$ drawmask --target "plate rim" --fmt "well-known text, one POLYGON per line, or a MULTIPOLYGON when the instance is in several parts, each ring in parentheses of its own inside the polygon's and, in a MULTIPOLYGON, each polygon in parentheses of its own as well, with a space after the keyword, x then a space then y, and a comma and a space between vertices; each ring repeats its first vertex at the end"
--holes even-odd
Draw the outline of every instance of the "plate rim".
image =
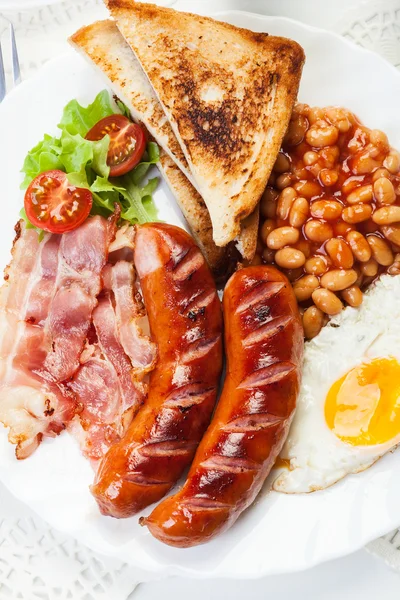
MULTIPOLYGON (((280 569, 269 570, 265 563, 256 570, 244 572, 230 572, 226 567, 215 572, 209 569, 205 570, 196 570, 190 567, 179 565, 174 559, 167 563, 157 563, 153 569, 149 570, 138 563, 136 568, 156 577, 164 577, 174 575, 190 577, 194 579, 213 578, 253 579, 263 577, 267 575, 295 572, 310 568, 316 565, 342 556, 346 556, 380 535, 387 533, 387 528, 382 526, 383 530, 379 529, 372 535, 364 535, 359 543, 354 544, 345 551, 341 550, 334 552, 326 552, 324 556, 307 561, 307 566, 300 564, 295 567, 291 566, 286 569, 284 564, 280 569)), ((243 15, 263 21, 288 23, 298 28, 309 31, 317 35, 323 35, 332 38, 337 42, 343 43, 362 54, 372 55, 375 60, 382 61, 386 67, 389 66, 396 77, 400 79, 400 73, 392 64, 375 52, 357 45, 345 38, 334 32, 300 22, 294 19, 272 15, 265 15, 248 11, 226 9, 221 11, 206 13, 218 19, 228 15, 243 15)), ((46 62, 37 72, 8 93, 0 108, 0 116, 4 108, 13 98, 15 94, 23 93, 26 84, 44 76, 47 70, 51 70, 57 62, 68 59, 67 57, 77 55, 72 48, 46 62)), ((102 552, 84 539, 77 531, 63 530, 66 532, 97 552, 102 552)), ((111 553, 107 553, 108 556, 116 556, 111 553)), ((38 513, 28 505, 37 515, 38 513)), ((59 527, 54 527, 57 529, 64 530, 59 527)))

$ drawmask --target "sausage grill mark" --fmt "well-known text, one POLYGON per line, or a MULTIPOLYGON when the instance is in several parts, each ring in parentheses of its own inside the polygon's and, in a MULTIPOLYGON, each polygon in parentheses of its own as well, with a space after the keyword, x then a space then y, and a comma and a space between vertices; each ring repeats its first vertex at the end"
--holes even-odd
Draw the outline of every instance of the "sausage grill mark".
POLYGON ((186 440, 179 440, 174 439, 170 440, 166 440, 161 442, 155 442, 144 444, 137 449, 137 452, 142 456, 148 458, 154 457, 177 456, 187 455, 193 452, 198 445, 194 442, 189 442, 186 440))
POLYGON ((209 498, 201 497, 196 497, 192 498, 183 499, 181 502, 182 507, 190 510, 194 512, 199 511, 207 510, 208 511, 228 511, 231 509, 231 505, 213 500, 209 498))
POLYGON ((186 302, 183 305, 181 314, 187 310, 196 314, 198 314, 200 310, 205 309, 214 302, 216 294, 216 290, 212 290, 208 291, 201 291, 193 296, 186 302))
POLYGON ((217 345, 220 341, 220 336, 218 336, 213 339, 205 341, 201 340, 194 343, 181 355, 179 363, 190 363, 202 358, 205 358, 208 353, 214 352, 217 345))
POLYGON ((267 342, 269 338, 273 337, 278 333, 282 331, 286 326, 294 320, 292 315, 286 316, 278 317, 259 327, 256 331, 252 332, 245 337, 242 342, 245 347, 256 344, 267 342))
POLYGON ((243 297, 237 308, 237 313, 240 314, 262 302, 266 302, 278 294, 285 286, 285 282, 266 282, 258 283, 246 293, 243 297))
POLYGON ((202 267, 204 263, 204 259, 200 252, 197 248, 192 248, 175 267, 172 274, 173 279, 178 282, 182 282, 189 278, 193 276, 196 271, 202 267))
POLYGON ((215 388, 210 388, 204 389, 202 384, 189 384, 174 391, 166 400, 164 405, 168 408, 175 408, 179 409, 186 408, 190 408, 195 405, 198 405, 202 403, 215 393, 215 388))
POLYGON ((259 471, 261 465, 251 460, 237 457, 228 457, 220 455, 215 455, 200 464, 201 467, 208 470, 215 470, 230 473, 238 473, 259 471))
POLYGON ((238 387, 240 389, 249 389, 267 386, 285 379, 289 374, 296 371, 296 367, 293 363, 284 361, 275 363, 267 367, 264 367, 252 373, 241 382, 238 387))
POLYGON ((124 474, 123 479, 124 481, 132 483, 139 486, 150 486, 165 485, 170 482, 165 482, 156 480, 143 475, 143 473, 139 472, 132 471, 124 474))
POLYGON ((268 413, 258 413, 254 414, 246 415, 232 420, 223 427, 224 432, 241 433, 245 433, 253 431, 258 431, 272 427, 286 420, 286 417, 279 416, 268 413))

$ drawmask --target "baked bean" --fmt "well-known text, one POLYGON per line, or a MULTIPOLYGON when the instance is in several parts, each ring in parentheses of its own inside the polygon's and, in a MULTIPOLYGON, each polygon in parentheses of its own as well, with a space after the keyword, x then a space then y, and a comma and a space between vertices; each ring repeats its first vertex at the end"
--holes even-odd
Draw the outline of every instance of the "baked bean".
POLYGON ((361 288, 362 284, 363 286, 364 279, 364 275, 361 270, 361 268, 355 267, 355 269, 357 272, 358 273, 358 277, 354 285, 361 288))
POLYGON ((290 282, 292 283, 296 281, 302 276, 303 272, 303 268, 301 266, 300 268, 292 269, 287 269, 285 273, 290 282))
POLYGON ((308 121, 305 116, 300 114, 296 114, 291 120, 284 138, 284 143, 290 146, 295 146, 299 144, 303 141, 308 125, 308 121))
POLYGON ((276 229, 274 231, 270 232, 267 238, 267 245, 270 249, 277 250, 283 248, 284 246, 293 244, 297 242, 299 238, 299 232, 296 228, 284 226, 276 229))
POLYGON ((353 254, 348 244, 343 240, 336 238, 332 238, 325 244, 325 249, 332 261, 335 266, 344 269, 349 269, 353 266, 354 260, 353 254))
POLYGON ((340 220, 334 224, 334 228, 335 236, 340 236, 345 237, 350 231, 354 230, 354 226, 353 225, 340 220))
POLYGON ((320 310, 328 315, 335 315, 339 313, 342 309, 343 305, 340 299, 331 291, 327 289, 319 288, 312 293, 312 298, 315 304, 320 310))
POLYGON ((390 147, 388 139, 386 134, 379 130, 375 129, 370 131, 369 137, 372 144, 378 148, 380 152, 388 153, 390 147))
POLYGON ((392 204, 396 201, 396 196, 393 184, 387 177, 381 177, 374 181, 373 188, 374 196, 378 203, 383 204, 392 204))
POLYGON ((343 208, 341 204, 334 200, 317 200, 312 203, 310 208, 312 216, 316 218, 327 220, 334 220, 338 219, 341 214, 343 208))
POLYGON ((370 235, 366 238, 371 248, 373 256, 379 265, 388 266, 392 264, 394 259, 392 250, 386 241, 380 237, 375 235, 370 235))
POLYGON ((384 168, 378 168, 373 174, 372 181, 374 182, 381 177, 390 178, 390 174, 388 170, 384 168))
POLYGON ((376 210, 372 216, 373 221, 379 225, 388 225, 393 223, 400 222, 400 206, 385 206, 377 210, 376 210))
POLYGON ((400 273, 400 254, 396 254, 393 264, 388 268, 388 273, 391 275, 399 275, 400 273))
POLYGON ((309 258, 308 258, 304 266, 306 273, 314 275, 319 276, 323 274, 327 271, 328 267, 327 261, 326 261, 325 257, 321 256, 314 256, 309 258))
POLYGON ((330 146, 335 144, 338 139, 339 133, 338 129, 333 125, 328 124, 325 120, 319 120, 314 124, 310 127, 306 134, 306 140, 309 145, 313 147, 322 148, 326 146, 330 146))
POLYGON ((304 197, 309 199, 315 196, 320 195, 321 191, 321 186, 315 181, 304 180, 296 182, 293 186, 301 197, 304 197))
POLYGON ((333 146, 329 146, 324 148, 320 150, 319 155, 323 162, 325 166, 330 169, 334 167, 338 161, 340 156, 340 151, 337 145, 333 146))
POLYGON ((392 225, 387 225, 380 228, 386 239, 387 239, 392 243, 400 246, 400 225, 398 224, 390 224, 392 225))
POLYGON ((290 210, 294 201, 297 196, 296 190, 292 187, 287 187, 280 193, 277 204, 277 216, 283 220, 288 220, 290 210))
POLYGON ((347 202, 350 204, 367 203, 372 201, 373 197, 373 189, 372 185, 366 185, 357 188, 347 196, 347 202))
POLYGON ((307 222, 304 227, 304 231, 307 238, 312 241, 317 242, 323 242, 332 237, 333 235, 332 227, 327 223, 318 220, 312 219, 307 222))
POLYGON ((318 153, 317 153, 313 151, 307 151, 303 156, 303 163, 307 166, 315 165, 314 164, 318 162, 319 157, 318 153))
POLYGON ((357 272, 353 269, 343 270, 345 269, 335 269, 330 271, 329 271, 322 276, 320 280, 321 286, 332 291, 341 291, 354 284, 358 276, 357 272))
MULTIPOLYGON (((320 173, 323 169, 323 168, 319 162, 318 162, 309 167, 308 170, 315 178, 318 178, 320 173)), ((305 177, 307 177, 307 170, 306 173, 305 177)))
POLYGON ((330 169, 322 169, 320 173, 319 172, 319 177, 321 182, 324 186, 328 187, 332 186, 336 184, 339 178, 339 175, 337 171, 330 169))
POLYGON ((260 212, 262 217, 267 218, 271 218, 275 217, 276 213, 276 204, 279 193, 274 189, 270 187, 267 187, 264 192, 261 198, 260 203, 260 212))
POLYGON ((299 165, 294 166, 291 171, 294 176, 294 179, 297 180, 307 179, 309 175, 307 174, 309 173, 307 169, 306 168, 301 166, 299 162, 299 165))
POLYGON ((275 255, 275 251, 272 250, 268 248, 264 248, 263 252, 262 253, 262 258, 264 262, 268 264, 272 264, 274 261, 275 255))
POLYGON ((325 111, 325 115, 332 124, 336 126, 341 133, 347 133, 351 127, 351 123, 349 119, 344 110, 334 107, 335 108, 330 108, 325 111))
POLYGON ((277 174, 276 173, 272 171, 269 178, 267 186, 274 186, 277 178, 277 174))
POLYGON ((322 328, 324 320, 324 313, 320 309, 315 306, 311 306, 304 311, 303 318, 303 325, 305 337, 308 339, 312 339, 318 335, 322 328))
POLYGON ((276 173, 283 173, 289 171, 291 164, 290 160, 283 152, 279 152, 278 156, 275 162, 273 169, 276 173))
POLYGON ((312 294, 319 286, 319 281, 317 277, 313 275, 307 275, 302 277, 295 282, 293 286, 293 289, 297 299, 300 302, 307 300, 311 298, 312 294))
POLYGON ((291 185, 292 181, 292 175, 289 173, 283 173, 277 177, 275 184, 278 189, 281 190, 291 185))
POLYGON ((324 109, 320 107, 314 107, 310 108, 310 106, 307 111, 307 114, 309 122, 312 125, 318 121, 324 118, 324 109))
POLYGON ((345 208, 342 213, 342 219, 346 222, 351 224, 355 224, 368 220, 372 213, 372 206, 365 204, 360 204, 345 208))
POLYGON ((309 105, 304 103, 297 102, 294 106, 293 108, 292 115, 296 115, 301 114, 307 115, 309 109, 309 105))
POLYGON ((370 156, 369 153, 364 153, 359 156, 354 157, 352 164, 352 169, 353 173, 357 175, 366 174, 372 173, 377 168, 381 167, 381 163, 370 156))
POLYGON ((361 305, 363 300, 363 295, 359 287, 354 285, 342 291, 341 295, 343 299, 349 305, 353 307, 357 307, 361 305))
POLYGON ((360 176, 353 176, 355 175, 348 177, 343 183, 341 187, 342 193, 346 195, 347 196, 354 190, 364 181, 364 177, 360 176))
POLYGON ((299 228, 304 224, 307 219, 309 210, 309 205, 308 201, 304 198, 296 198, 293 203, 290 210, 289 219, 290 226, 299 228))
POLYGON ((368 261, 372 257, 372 252, 371 248, 366 239, 360 232, 355 231, 351 231, 347 234, 346 238, 354 255, 357 260, 364 263, 368 261))
POLYGON ((304 239, 300 239, 297 243, 293 245, 293 247, 299 250, 305 255, 306 259, 311 255, 311 247, 310 242, 304 239))
POLYGON ((276 222, 272 219, 266 219, 261 227, 259 234, 261 239, 265 246, 267 244, 267 240, 268 236, 276 227, 276 222))
POLYGON ((358 128, 357 128, 351 140, 349 141, 347 146, 350 153, 354 155, 355 154, 363 150, 365 145, 365 136, 363 136, 362 131, 358 128))
POLYGON ((380 154, 381 153, 379 149, 379 148, 372 144, 368 144, 365 150, 369 157, 373 158, 377 158, 380 154))
POLYGON ((298 268, 303 266, 306 260, 305 255, 301 251, 294 248, 286 247, 288 248, 283 248, 277 251, 275 255, 275 263, 282 268, 289 269, 293 269, 298 268))
POLYGON ((392 174, 396 174, 399 172, 400 168, 400 155, 397 151, 393 150, 391 150, 385 159, 383 163, 383 166, 392 174))
POLYGON ((366 276, 369 277, 375 277, 378 272, 379 267, 377 261, 372 257, 366 262, 361 264, 361 273, 366 276))

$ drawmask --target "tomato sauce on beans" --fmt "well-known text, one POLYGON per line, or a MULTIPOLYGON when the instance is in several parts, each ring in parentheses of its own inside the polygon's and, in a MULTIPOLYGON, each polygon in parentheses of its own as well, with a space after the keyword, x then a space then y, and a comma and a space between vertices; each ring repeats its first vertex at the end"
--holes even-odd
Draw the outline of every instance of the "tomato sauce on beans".
POLYGON ((345 109, 335 107, 315 108, 299 103, 295 108, 280 152, 260 205, 261 218, 258 251, 255 260, 275 265, 287 274, 292 283, 305 319, 306 337, 315 337, 328 317, 338 313, 343 305, 358 306, 362 303, 362 292, 380 273, 387 272, 393 275, 400 273, 400 153, 390 147, 386 133, 365 127, 354 114, 345 109))

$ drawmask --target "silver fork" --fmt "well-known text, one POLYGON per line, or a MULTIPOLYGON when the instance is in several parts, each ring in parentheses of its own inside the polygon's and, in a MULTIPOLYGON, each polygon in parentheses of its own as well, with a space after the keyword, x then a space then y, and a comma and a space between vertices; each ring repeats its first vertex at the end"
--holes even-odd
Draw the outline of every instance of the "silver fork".
MULTIPOLYGON (((4 17, 1 18, 7 23, 7 27, 9 34, 9 41, 11 49, 12 71, 12 79, 15 88, 21 81, 20 67, 17 49, 14 27, 10 21, 4 17)), ((0 38, 0 103, 2 102, 7 92, 6 77, 1 41, 1 35, 0 38)))

